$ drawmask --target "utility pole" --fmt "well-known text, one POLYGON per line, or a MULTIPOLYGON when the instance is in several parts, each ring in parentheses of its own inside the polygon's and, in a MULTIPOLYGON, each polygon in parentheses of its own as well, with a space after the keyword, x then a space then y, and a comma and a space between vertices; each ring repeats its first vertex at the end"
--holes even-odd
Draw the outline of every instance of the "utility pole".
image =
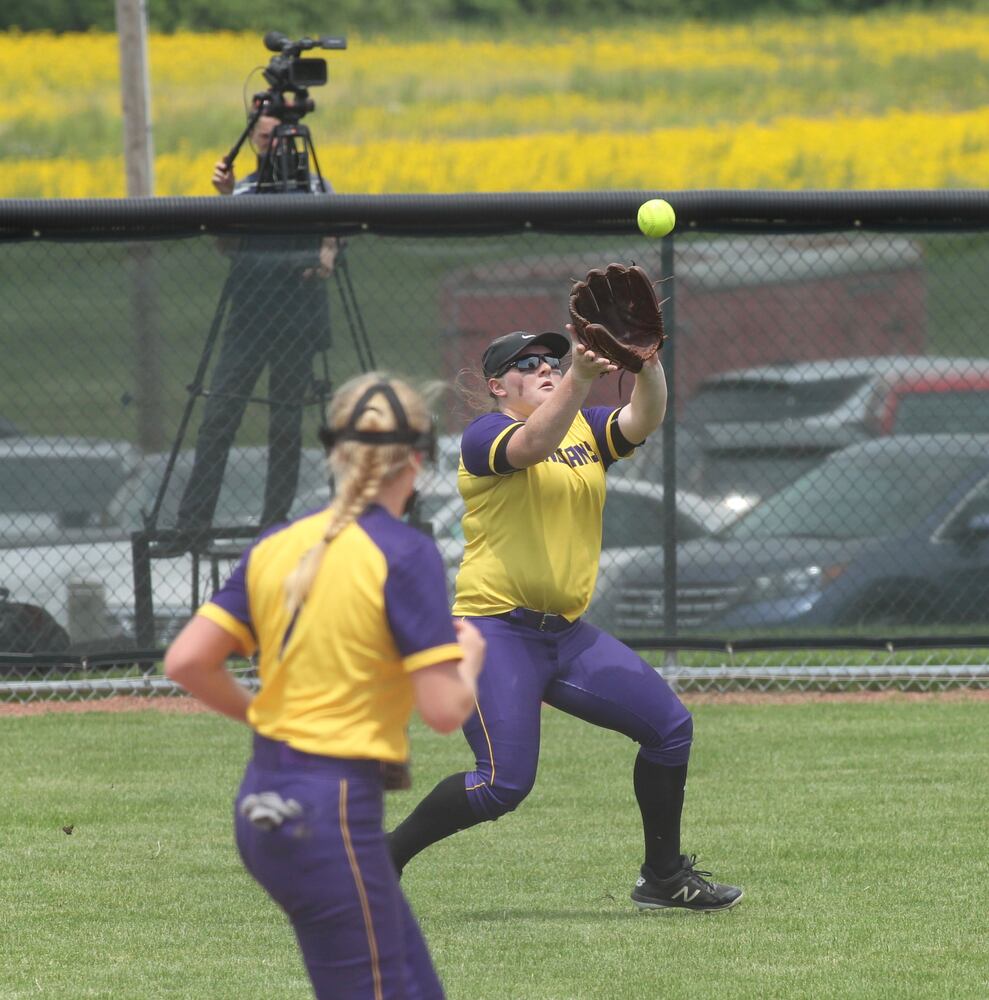
MULTIPOLYGON (((127 197, 132 198, 151 198, 154 194, 154 160, 150 106, 150 86, 147 37, 148 18, 145 0, 115 0, 119 52, 127 197)), ((135 373, 138 446, 145 452, 161 451, 166 447, 162 415, 160 353, 155 269, 151 242, 132 244, 130 255, 132 274, 132 311, 135 336, 135 373)))
POLYGON ((147 48, 147 10, 144 0, 115 0, 119 52, 124 134, 124 148, 128 197, 150 197, 154 195, 153 147, 150 108, 150 89, 147 48))

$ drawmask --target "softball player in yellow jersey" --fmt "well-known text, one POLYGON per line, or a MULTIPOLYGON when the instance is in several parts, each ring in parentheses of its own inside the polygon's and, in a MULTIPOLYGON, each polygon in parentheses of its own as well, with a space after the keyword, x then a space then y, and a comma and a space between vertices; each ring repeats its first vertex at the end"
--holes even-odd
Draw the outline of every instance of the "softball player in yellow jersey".
POLYGON ((494 340, 483 355, 483 373, 497 409, 472 421, 463 435, 458 483, 467 508, 463 520, 465 551, 458 578, 454 613, 475 624, 487 641, 486 668, 478 684, 477 710, 463 727, 476 759, 476 770, 446 777, 388 837, 397 871, 432 842, 516 808, 533 787, 537 768, 542 703, 628 736, 639 745, 632 780, 644 827, 645 857, 631 898, 639 908, 681 907, 709 911, 729 908, 741 898, 741 889, 708 881, 680 847, 680 824, 692 730, 692 717, 657 671, 616 639, 581 619, 591 600, 599 561, 607 468, 628 454, 663 422, 667 397, 665 374, 656 356, 636 376, 629 404, 619 408, 583 406, 595 378, 616 367, 576 343, 570 368, 564 374, 561 362, 571 349, 570 339, 558 333, 529 334, 519 331, 494 340))
POLYGON ((324 438, 340 488, 332 507, 266 531, 244 555, 229 580, 187 625, 166 654, 165 673, 214 709, 254 728, 253 753, 235 804, 236 838, 245 866, 290 918, 317 998, 396 1000, 443 997, 420 930, 401 892, 382 831, 382 790, 400 785, 408 755, 406 729, 413 705, 431 727, 445 733, 460 726, 472 710, 485 643, 474 626, 451 620, 442 563, 434 542, 401 520, 424 456, 435 446, 425 402, 404 383, 372 373, 343 385, 331 403, 324 438), (259 694, 253 698, 224 667, 228 655, 258 653, 259 694))

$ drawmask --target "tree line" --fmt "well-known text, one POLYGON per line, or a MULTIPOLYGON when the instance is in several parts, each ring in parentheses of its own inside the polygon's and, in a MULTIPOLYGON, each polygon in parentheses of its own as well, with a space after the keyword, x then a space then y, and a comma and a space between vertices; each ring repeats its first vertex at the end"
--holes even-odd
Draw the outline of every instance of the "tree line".
MULTIPOLYGON (((265 32, 274 28, 293 36, 343 34, 349 31, 409 34, 455 26, 509 30, 531 24, 579 29, 601 25, 618 26, 623 18, 638 21, 701 19, 735 21, 757 16, 851 14, 883 9, 920 10, 944 7, 944 0, 403 0, 337 0, 329 6, 322 0, 292 0, 273 13, 270 0, 149 0, 148 7, 151 30, 168 33, 180 30, 206 31, 225 30, 265 32)), ((0 7, 0 30, 48 30, 60 32, 115 29, 114 5, 106 0, 6 0, 0 7)), ((987 0, 955 0, 950 5, 958 10, 984 7, 987 0)))

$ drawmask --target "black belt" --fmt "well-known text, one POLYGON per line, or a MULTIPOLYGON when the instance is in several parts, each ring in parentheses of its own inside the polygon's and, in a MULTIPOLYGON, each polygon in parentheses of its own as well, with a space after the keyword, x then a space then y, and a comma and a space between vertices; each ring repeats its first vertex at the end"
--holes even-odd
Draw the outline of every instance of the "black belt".
POLYGON ((559 632, 565 630, 575 623, 560 615, 541 612, 526 608, 519 607, 507 612, 490 616, 520 624, 538 631, 551 632, 559 632))

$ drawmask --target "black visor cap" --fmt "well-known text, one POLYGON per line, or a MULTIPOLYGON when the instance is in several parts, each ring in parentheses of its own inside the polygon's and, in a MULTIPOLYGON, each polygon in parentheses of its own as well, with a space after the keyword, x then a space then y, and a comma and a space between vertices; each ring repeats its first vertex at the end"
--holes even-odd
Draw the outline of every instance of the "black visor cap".
POLYGON ((562 359, 570 352, 571 346, 570 339, 563 334, 552 332, 533 334, 522 331, 517 331, 501 336, 492 341, 484 353, 482 360, 483 373, 486 378, 499 377, 511 362, 534 346, 543 346, 549 348, 552 354, 562 359))

